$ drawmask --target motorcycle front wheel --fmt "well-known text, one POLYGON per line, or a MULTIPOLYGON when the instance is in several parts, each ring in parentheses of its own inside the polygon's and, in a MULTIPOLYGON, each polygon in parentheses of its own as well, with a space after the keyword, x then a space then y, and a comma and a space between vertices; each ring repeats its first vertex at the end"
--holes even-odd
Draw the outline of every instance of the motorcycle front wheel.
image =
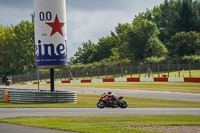
POLYGON ((126 108, 128 105, 126 101, 120 101, 119 106, 121 108, 126 108))
POLYGON ((97 104, 97 107, 100 108, 104 108, 106 106, 104 102, 103 101, 99 101, 97 104))

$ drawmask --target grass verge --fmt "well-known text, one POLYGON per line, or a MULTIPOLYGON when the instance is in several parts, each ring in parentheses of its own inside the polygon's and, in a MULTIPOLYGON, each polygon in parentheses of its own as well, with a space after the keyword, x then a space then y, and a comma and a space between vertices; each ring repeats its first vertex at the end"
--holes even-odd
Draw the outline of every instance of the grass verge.
MULTIPOLYGON (((134 129, 134 127, 139 126, 145 126, 160 125, 164 126, 179 125, 177 126, 186 125, 200 125, 200 116, 84 116, 78 117, 26 117, 12 118, 8 118, 0 119, 1 124, 2 123, 9 123, 22 125, 36 127, 47 128, 65 131, 79 132, 84 133, 100 133, 104 132, 115 133, 151 133, 147 131, 143 131, 134 129)), ((157 132, 150 132, 153 133, 159 133, 157 132)))
MULTIPOLYGON (((0 102, 0 108, 96 108, 96 103, 97 103, 100 96, 101 95, 83 94, 78 94, 78 101, 76 104, 72 103, 62 103, 44 104, 25 104, 9 103, 5 103, 2 99, 0 102)), ((131 108, 157 108, 161 107, 182 108, 199 108, 200 106, 200 102, 179 101, 171 100, 165 100, 153 99, 137 98, 133 98, 127 97, 123 99, 128 102, 128 107, 131 108)))
MULTIPOLYGON (((177 92, 190 93, 200 93, 200 87, 199 89, 200 83, 190 83, 184 82, 180 83, 166 82, 117 82, 113 83, 105 82, 103 83, 76 83, 56 84, 56 86, 60 86, 75 87, 87 87, 100 88, 104 88, 121 89, 139 90, 162 91, 177 92)), ((43 84, 40 86, 49 86, 49 84, 43 84)))

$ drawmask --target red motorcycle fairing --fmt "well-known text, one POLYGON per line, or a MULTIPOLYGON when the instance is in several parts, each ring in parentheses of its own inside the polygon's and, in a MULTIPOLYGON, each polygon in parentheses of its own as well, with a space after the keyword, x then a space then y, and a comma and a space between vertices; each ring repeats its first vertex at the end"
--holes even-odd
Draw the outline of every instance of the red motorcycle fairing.
POLYGON ((107 97, 100 97, 99 101, 105 101, 112 100, 112 98, 111 97, 105 98, 107 97))

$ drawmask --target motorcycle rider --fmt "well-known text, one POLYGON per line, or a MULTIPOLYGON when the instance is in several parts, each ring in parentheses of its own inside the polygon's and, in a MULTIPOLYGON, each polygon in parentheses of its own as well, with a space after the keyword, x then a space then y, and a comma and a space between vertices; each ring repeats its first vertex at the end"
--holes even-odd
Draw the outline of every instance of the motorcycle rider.
POLYGON ((111 98, 111 100, 108 100, 106 104, 109 105, 113 104, 113 101, 117 100, 116 99, 116 95, 110 91, 107 93, 108 98, 111 98))
POLYGON ((107 93, 108 97, 111 97, 113 99, 111 100, 116 100, 116 95, 110 91, 107 93))
POLYGON ((7 76, 5 83, 6 86, 9 86, 10 84, 10 80, 7 76))

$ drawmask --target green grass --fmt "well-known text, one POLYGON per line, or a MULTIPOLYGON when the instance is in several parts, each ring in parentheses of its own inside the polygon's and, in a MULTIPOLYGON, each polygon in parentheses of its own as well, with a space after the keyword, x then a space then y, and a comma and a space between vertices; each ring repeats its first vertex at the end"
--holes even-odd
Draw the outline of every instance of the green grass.
MULTIPOLYGON (((0 102, 0 108, 96 108, 96 103, 97 103, 100 96, 100 95, 79 94, 78 94, 78 101, 76 104, 72 103, 62 103, 44 104, 25 104, 9 103, 5 103, 2 99, 0 102)), ((192 102, 184 101, 166 100, 153 99, 137 98, 131 98, 127 97, 123 99, 128 102, 128 107, 131 108, 155 108, 164 107, 169 108, 167 107, 182 108, 199 108, 200 106, 200 102, 192 102)))
POLYGON ((78 99, 77 103, 49 103, 33 104, 27 104, 11 103, 5 103, 2 99, 0 102, 0 108, 91 108, 96 107, 96 104, 98 100, 99 96, 95 95, 81 94, 77 94, 78 99))
MULTIPOLYGON (((56 84, 56 86, 62 86, 79 87, 86 87, 103 88, 121 89, 139 90, 143 90, 160 91, 179 92, 188 93, 200 93, 200 83, 189 83, 185 82, 181 83, 163 82, 121 82, 109 83, 106 82, 102 83, 80 83, 56 84)), ((44 86, 49 86, 49 84, 45 84, 47 85, 41 85, 44 86)))
MULTIPOLYGON (((157 73, 153 73, 153 77, 162 77, 163 75, 167 75, 167 77, 179 77, 179 76, 182 77, 190 77, 190 72, 188 71, 180 71, 180 76, 178 71, 173 71, 175 72, 169 72, 169 76, 168 76, 168 72, 160 72, 158 76, 158 71, 157 73)), ((200 77, 200 70, 191 70, 191 77, 200 77)), ((139 74, 135 74, 131 76, 134 77, 139 77, 139 75, 139 74)), ((145 76, 144 72, 143 74, 140 74, 140 75, 141 77, 147 77, 147 75, 145 76)), ((132 75, 125 75, 125 77, 132 77, 130 76, 132 75)), ((151 76, 152 78, 152 75, 151 76)))
MULTIPOLYGON (((0 122, 5 123, 19 124, 22 125, 36 127, 47 128, 59 130, 76 132, 87 133, 107 133, 105 132, 114 133, 151 133, 147 131, 145 131, 137 130, 132 127, 139 126, 143 126, 160 125, 164 126, 164 125, 168 126, 173 125, 200 125, 200 116, 89 116, 69 117, 65 117, 61 116, 63 117, 26 117, 12 118, 8 118, 0 119, 0 122)), ((152 133, 156 133, 157 132, 150 132, 152 133)))

